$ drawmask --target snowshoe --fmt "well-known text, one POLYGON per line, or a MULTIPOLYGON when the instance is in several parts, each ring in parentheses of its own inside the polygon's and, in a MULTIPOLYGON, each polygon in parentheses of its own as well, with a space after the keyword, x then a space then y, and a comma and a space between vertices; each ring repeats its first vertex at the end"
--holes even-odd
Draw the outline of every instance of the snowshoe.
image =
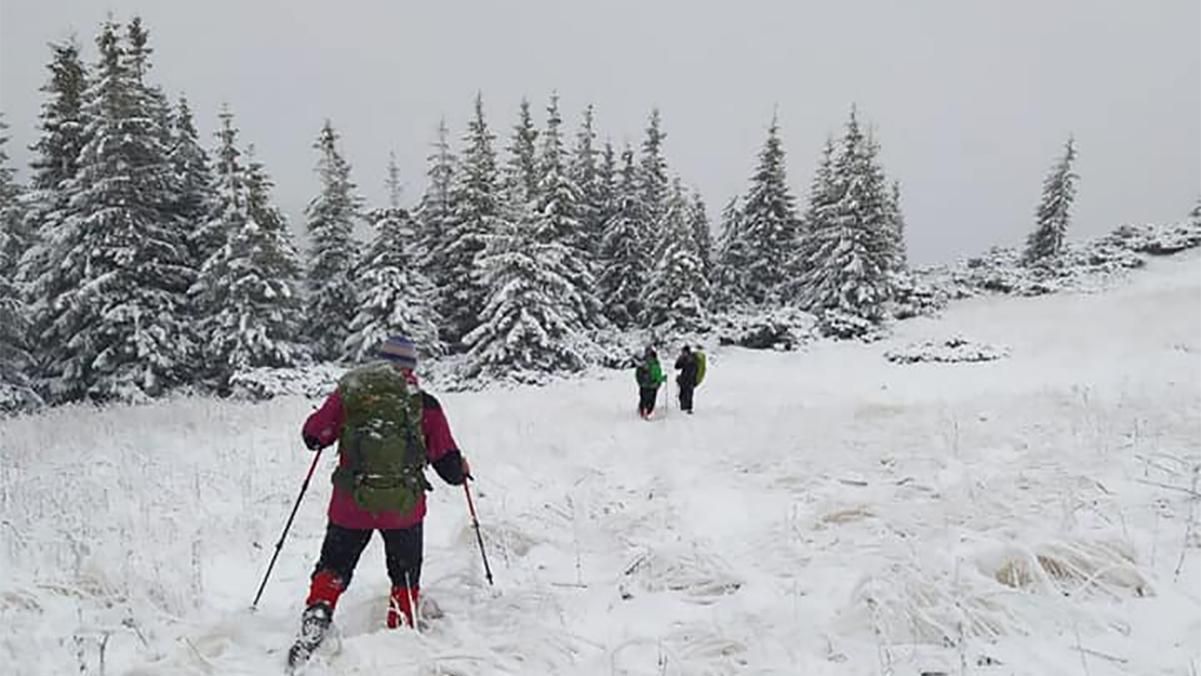
POLYGON ((319 603, 308 608, 303 612, 300 634, 288 653, 288 666, 290 673, 304 665, 325 639, 332 623, 332 611, 327 604, 319 603))

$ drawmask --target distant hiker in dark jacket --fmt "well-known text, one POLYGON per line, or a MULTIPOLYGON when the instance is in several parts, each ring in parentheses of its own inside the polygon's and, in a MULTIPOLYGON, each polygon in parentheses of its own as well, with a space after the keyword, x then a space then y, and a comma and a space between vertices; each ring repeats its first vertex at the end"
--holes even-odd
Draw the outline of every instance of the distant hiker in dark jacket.
POLYGON ((655 351, 652 347, 648 346, 635 372, 636 380, 639 387, 640 397, 638 410, 640 415, 643 419, 648 419, 653 414, 657 398, 657 391, 660 385, 667 380, 663 373, 655 351))
POLYGON ((693 413, 693 394, 697 384, 698 363, 696 355, 692 352, 689 346, 685 345, 675 363, 675 369, 681 371, 677 378, 679 403, 682 410, 689 414, 693 413))
POLYGON ((469 465, 457 446, 438 401, 420 388, 414 371, 417 363, 416 346, 404 337, 391 337, 378 350, 379 361, 348 371, 336 389, 306 421, 301 434, 308 449, 317 450, 338 442, 339 465, 333 476, 334 487, 328 510, 327 530, 305 604, 300 637, 289 653, 289 663, 294 666, 307 660, 326 635, 338 599, 350 583, 356 564, 375 530, 380 532, 384 542, 387 571, 392 585, 386 626, 413 626, 418 601, 423 549, 422 522, 426 512, 424 467, 428 462, 448 484, 461 485, 470 475, 469 465))

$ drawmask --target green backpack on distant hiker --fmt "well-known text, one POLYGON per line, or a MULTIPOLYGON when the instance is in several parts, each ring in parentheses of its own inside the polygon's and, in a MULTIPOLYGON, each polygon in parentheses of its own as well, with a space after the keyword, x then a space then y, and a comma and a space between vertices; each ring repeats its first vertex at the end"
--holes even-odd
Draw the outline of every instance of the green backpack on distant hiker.
POLYGON ((700 350, 696 350, 694 353, 697 365, 696 378, 696 386, 699 386, 703 382, 706 372, 706 366, 707 362, 705 353, 701 352, 700 350))
POLYGON ((343 376, 338 387, 346 417, 339 443, 339 450, 349 461, 334 471, 333 484, 350 492, 359 507, 371 512, 396 511, 404 513, 414 508, 430 485, 425 479, 424 468, 427 463, 424 435, 422 429, 423 397, 420 391, 411 392, 404 376, 387 363, 381 362, 359 367, 343 376))

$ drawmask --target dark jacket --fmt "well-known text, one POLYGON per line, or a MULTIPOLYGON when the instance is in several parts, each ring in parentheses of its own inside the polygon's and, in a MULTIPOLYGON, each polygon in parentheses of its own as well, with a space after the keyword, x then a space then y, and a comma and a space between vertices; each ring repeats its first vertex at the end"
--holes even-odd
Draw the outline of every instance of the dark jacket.
POLYGON ((681 386, 695 386, 697 378, 698 364, 696 356, 694 352, 682 353, 675 363, 675 369, 682 370, 677 380, 681 386))

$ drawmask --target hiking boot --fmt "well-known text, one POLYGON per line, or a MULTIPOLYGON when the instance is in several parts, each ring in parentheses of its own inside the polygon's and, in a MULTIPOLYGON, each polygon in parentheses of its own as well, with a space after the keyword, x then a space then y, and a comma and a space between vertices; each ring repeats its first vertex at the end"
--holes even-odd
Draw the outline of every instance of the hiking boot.
POLYGON ((332 621, 332 610, 330 606, 324 603, 318 603, 307 608, 302 615, 302 621, 300 634, 288 653, 288 666, 294 668, 308 661, 312 654, 320 645, 329 631, 332 621))

